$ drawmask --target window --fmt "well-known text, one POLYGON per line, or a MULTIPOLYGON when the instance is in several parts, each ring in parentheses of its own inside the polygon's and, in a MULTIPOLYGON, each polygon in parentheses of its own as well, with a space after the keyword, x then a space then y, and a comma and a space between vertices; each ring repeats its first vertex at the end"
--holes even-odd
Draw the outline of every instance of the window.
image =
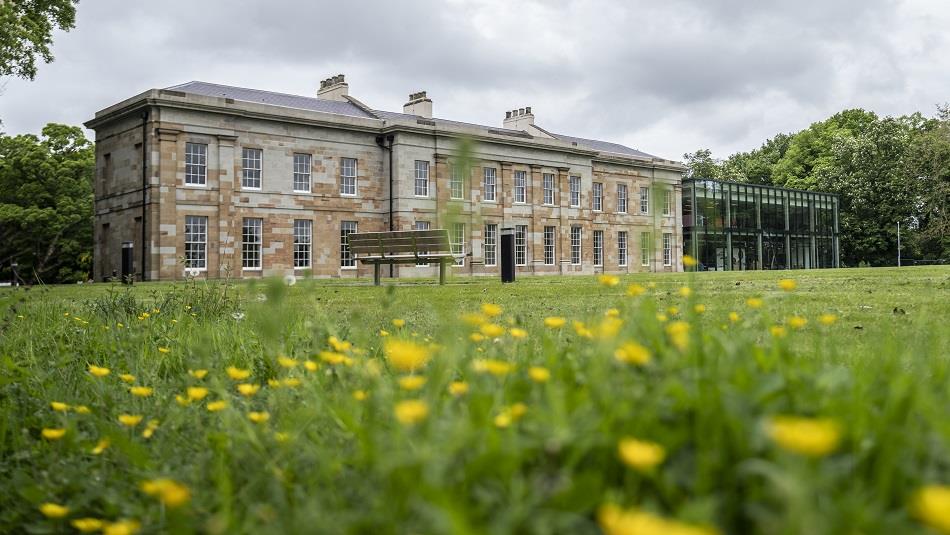
POLYGON ((203 270, 207 268, 207 230, 208 218, 205 216, 186 216, 185 227, 185 267, 203 270))
POLYGON ((652 238, 650 232, 641 232, 641 266, 650 266, 650 246, 652 238))
POLYGON ((294 220, 293 253, 294 268, 298 269, 311 268, 312 234, 312 220, 294 220))
POLYGON ((356 268, 356 262, 351 254, 348 242, 348 237, 349 235, 357 232, 357 222, 353 221, 341 221, 340 240, 340 254, 341 262, 340 264, 342 268, 356 268))
POLYGON ((618 231, 617 239, 618 247, 618 265, 622 267, 626 267, 628 262, 627 258, 628 254, 627 247, 627 231, 618 231))
POLYGON ((293 156, 293 190, 296 192, 302 192, 309 193, 311 190, 311 154, 305 154, 295 153, 293 156))
POLYGON ((207 145, 196 143, 186 143, 185 152, 185 185, 191 185, 202 186, 206 185, 207 171, 207 145))
POLYGON ((617 189, 617 213, 627 213, 628 208, 627 205, 627 184, 618 184, 617 189))
POLYGON ((665 190, 664 193, 664 200, 663 215, 668 216, 673 215, 673 198, 674 198, 672 190, 665 190))
POLYGON ((464 199, 464 182, 462 176, 462 171, 458 165, 451 165, 450 190, 451 199, 464 199))
MULTIPOLYGON (((416 221, 413 228, 416 230, 429 230, 430 226, 429 221, 416 221)), ((429 263, 425 261, 417 261, 415 266, 422 267, 428 267, 429 263)), ((421 255, 427 254, 429 251, 421 251, 417 252, 421 255)))
POLYGON ((489 266, 495 266, 497 262, 497 258, 496 254, 497 250, 497 236, 498 224, 486 224, 484 230, 484 265, 489 266))
POLYGON ((604 230, 594 230, 593 235, 593 262, 595 266, 603 266, 604 230))
POLYGON ((526 203, 527 178, 525 171, 514 171, 514 196, 515 194, 514 203, 526 203))
POLYGON ((555 265, 555 226, 545 226, 543 239, 544 245, 544 265, 555 265))
POLYGON ((263 234, 262 230, 263 220, 259 218, 244 218, 242 229, 242 268, 246 270, 257 270, 261 269, 262 238, 263 234))
POLYGON ((527 225, 515 225, 515 231, 514 235, 515 245, 515 264, 519 266, 523 266, 527 265, 527 225))
POLYGON ((429 162, 427 161, 415 160, 415 171, 414 192, 415 196, 428 197, 429 162))
POLYGON ((555 190, 554 186, 555 182, 555 174, 543 174, 543 203, 546 205, 553 205, 555 202, 555 190))
POLYGON ((341 195, 355 196, 357 192, 357 160, 353 158, 341 158, 341 195))
POLYGON ((580 201, 581 177, 577 176, 572 176, 569 178, 570 198, 570 207, 580 207, 580 201))
POLYGON ((496 169, 487 167, 484 169, 483 200, 488 201, 496 201, 496 169))
POLYGON ((570 231, 571 249, 571 265, 581 265, 581 248, 582 230, 580 226, 572 226, 570 231))
POLYGON ((261 189, 262 183, 262 149, 244 148, 242 151, 242 188, 247 189, 261 189))
POLYGON ((465 223, 453 223, 450 235, 450 243, 451 253, 456 256, 454 261, 454 265, 459 266, 464 266, 465 242, 465 223))
POLYGON ((672 233, 663 233, 663 258, 664 266, 672 266, 672 233))
POLYGON ((649 214, 649 187, 640 187, 640 214, 649 214))
POLYGON ((594 211, 602 211, 603 205, 603 183, 594 182, 592 190, 593 192, 592 206, 594 211))

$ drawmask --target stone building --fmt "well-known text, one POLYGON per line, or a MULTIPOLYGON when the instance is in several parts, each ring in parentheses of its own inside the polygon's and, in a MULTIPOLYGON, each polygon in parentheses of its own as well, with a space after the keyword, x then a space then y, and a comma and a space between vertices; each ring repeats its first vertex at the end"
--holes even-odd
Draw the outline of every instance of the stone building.
MULTIPOLYGON (((315 98, 196 82, 147 91, 96 113, 86 126, 96 131, 95 234, 95 277, 100 280, 120 271, 122 243, 133 242, 136 273, 148 280, 180 279, 188 266, 204 277, 254 277, 291 274, 322 277, 371 276, 372 268, 354 262, 346 246, 347 233, 422 228, 448 229, 454 251, 468 255, 453 268, 455 274, 494 274, 500 271, 500 230, 508 225, 515 229, 517 270, 523 274, 682 271, 681 182, 684 166, 622 145, 552 133, 537 125, 530 106, 506 112, 500 128, 433 118, 433 104, 424 91, 412 94, 402 113, 374 110, 348 94, 348 86, 341 74, 323 81, 315 98)), ((437 267, 406 265, 394 269, 400 276, 430 276, 437 267)))

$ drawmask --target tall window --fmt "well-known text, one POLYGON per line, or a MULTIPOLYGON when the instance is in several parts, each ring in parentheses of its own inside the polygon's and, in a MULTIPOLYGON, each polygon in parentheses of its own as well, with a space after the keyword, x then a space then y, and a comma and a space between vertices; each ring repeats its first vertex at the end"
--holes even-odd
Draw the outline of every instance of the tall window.
POLYGON ((571 249, 571 265, 581 265, 581 248, 582 230, 580 226, 572 226, 570 231, 571 249))
POLYGON ((515 228, 514 238, 515 242, 515 261, 516 265, 523 266, 527 265, 527 225, 516 225, 515 228))
POLYGON ((650 266, 650 256, 651 244, 652 240, 651 233, 647 232, 641 232, 641 266, 650 266))
POLYGON ((668 216, 673 214, 673 200, 674 198, 672 190, 664 190, 664 202, 663 215, 668 216))
POLYGON ((487 167, 484 170, 483 200, 488 201, 496 201, 496 169, 487 167))
POLYGON ((593 262, 595 266, 603 266, 603 257, 604 235, 604 230, 593 230, 593 262))
POLYGON ((242 268, 248 270, 254 270, 261 269, 261 263, 262 241, 263 234, 262 230, 263 222, 262 218, 244 218, 242 230, 242 268))
POLYGON ((543 241, 544 245, 544 265, 555 265, 555 226, 545 226, 544 229, 543 241))
POLYGON ((243 148, 242 153, 242 188, 247 189, 261 189, 262 185, 262 149, 248 148, 243 148))
MULTIPOLYGON (((414 226, 414 230, 429 230, 430 226, 429 221, 415 221, 414 226)), ((425 261, 417 261, 415 266, 424 267, 429 266, 429 263, 425 261)), ((428 251, 419 251, 419 255, 424 255, 428 253, 428 251)))
POLYGON ((569 178, 570 200, 570 207, 580 207, 580 201, 581 177, 577 176, 572 176, 569 178))
POLYGON ((357 192, 357 160, 353 158, 341 158, 341 195, 355 196, 357 192))
POLYGON ((459 266, 464 266, 465 242, 465 223, 453 223, 450 235, 450 243, 451 253, 457 257, 454 260, 454 265, 459 266))
POLYGON ((497 262, 497 238, 498 224, 486 224, 484 230, 484 265, 489 266, 495 266, 497 262))
POLYGON ((203 270, 207 268, 207 230, 208 218, 205 216, 197 216, 187 215, 185 222, 185 264, 186 268, 193 268, 203 270))
POLYGON ((554 186, 555 182, 555 175, 545 173, 542 178, 543 186, 543 203, 546 205, 553 205, 555 202, 555 190, 554 186))
POLYGON ((628 208, 627 193, 627 184, 618 184, 617 189, 617 213, 627 213, 628 208))
POLYGON ((456 200, 464 198, 464 183, 461 170, 459 165, 451 165, 450 190, 450 194, 451 198, 456 200))
POLYGON ((672 266, 672 233, 663 233, 663 258, 664 266, 672 266))
POLYGON ((627 231, 618 231, 617 239, 618 247, 618 265, 622 267, 626 267, 628 262, 627 258, 628 254, 627 243, 627 231))
POLYGON ((525 203, 526 201, 527 179, 525 171, 514 171, 514 203, 525 203))
POLYGON ((312 220, 294 220, 293 249, 293 254, 294 268, 302 269, 311 267, 312 245, 312 220))
POLYGON ((649 187, 640 187, 640 214, 649 214, 649 187))
POLYGON ((296 192, 304 192, 309 193, 311 190, 311 154, 294 153, 293 158, 293 190, 296 192))
POLYGON ((356 267, 356 261, 352 256, 350 250, 348 240, 349 235, 357 232, 357 222, 353 221, 341 221, 340 240, 340 254, 341 262, 340 264, 342 268, 352 268, 356 267))
POLYGON ((429 161, 415 160, 415 171, 414 192, 415 196, 428 197, 429 170, 429 161))
POLYGON ((598 182, 594 182, 592 190, 593 195, 592 204, 593 210, 598 211, 602 211, 603 205, 603 184, 598 182))
POLYGON ((206 185, 207 171, 207 145, 198 143, 186 143, 185 152, 185 185, 198 185, 202 186, 206 185))

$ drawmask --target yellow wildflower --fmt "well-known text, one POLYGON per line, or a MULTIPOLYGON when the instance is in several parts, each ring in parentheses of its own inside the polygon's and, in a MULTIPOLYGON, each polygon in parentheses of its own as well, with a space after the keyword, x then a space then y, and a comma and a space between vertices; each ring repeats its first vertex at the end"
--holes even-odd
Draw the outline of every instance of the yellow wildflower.
POLYGON ((161 353, 166 354, 170 352, 170 349, 166 347, 158 347, 158 351, 161 353))
POLYGON ((260 388, 259 384, 242 383, 235 386, 240 394, 246 397, 252 396, 258 392, 260 388))
POLYGON ((485 335, 484 335, 479 332, 475 332, 470 334, 469 339, 473 342, 478 343, 483 341, 486 339, 485 335))
POLYGON ((111 370, 107 368, 89 364, 88 366, 88 370, 93 376, 98 377, 103 377, 108 376, 111 370))
POLYGON ((666 314, 660 313, 656 313, 656 318, 658 322, 663 323, 667 322, 669 318, 666 314))
POLYGON ((625 511, 614 505, 603 505, 598 512, 598 521, 605 535, 716 535, 718 531, 673 520, 669 520, 650 513, 633 509, 625 511))
POLYGON ((59 412, 65 412, 69 410, 69 405, 62 402, 54 401, 50 403, 52 410, 59 412))
POLYGON ((126 373, 118 375, 119 379, 126 383, 132 383, 137 379, 134 375, 126 373))
POLYGON ((357 390, 352 393, 353 398, 358 401, 363 401, 367 399, 369 397, 367 392, 364 390, 357 390))
POLYGON ((378 333, 380 337, 385 337, 390 335, 391 334, 387 331, 383 329, 380 329, 379 333, 378 333))
POLYGON ((78 405, 73 408, 74 412, 78 414, 90 414, 91 412, 90 408, 84 405, 78 405))
POLYGON ((129 427, 134 427, 140 423, 144 416, 140 415, 120 414, 118 417, 118 421, 123 425, 129 427))
POLYGON ((502 410, 494 419, 495 426, 501 428, 507 428, 514 422, 518 421, 527 411, 527 406, 524 404, 519 402, 502 410))
POLYGON ((410 372, 425 366, 431 357, 431 351, 428 347, 417 344, 413 342, 392 339, 386 341, 384 348, 388 361, 392 367, 399 371, 406 372, 410 372))
POLYGON ((413 375, 401 377, 398 380, 399 387, 405 390, 412 391, 420 389, 426 382, 426 378, 421 376, 413 375))
POLYGON ((268 421, 270 417, 269 412, 259 411, 261 412, 256 411, 252 411, 248 413, 248 418, 254 423, 264 423, 268 421))
POLYGON ((692 293, 692 289, 686 286, 684 286, 679 288, 678 292, 681 297, 688 298, 692 293))
POLYGON ((171 479, 163 478, 144 481, 140 483, 140 489, 146 494, 150 496, 159 498, 167 507, 172 508, 178 507, 186 503, 190 498, 190 491, 186 486, 171 479))
POLYGON ((646 288, 638 284, 634 283, 627 287, 626 294, 631 297, 640 296, 646 292, 646 288))
POLYGON ((199 380, 203 379, 207 374, 209 370, 203 369, 200 369, 196 370, 188 370, 189 375, 199 380))
POLYGON ((782 448, 800 454, 812 457, 819 457, 827 455, 837 449, 841 438, 841 430, 839 426, 834 420, 819 418, 806 418, 790 416, 775 416, 768 424, 767 431, 770 438, 782 448))
POLYGON ((683 263, 684 267, 692 267, 696 266, 698 262, 695 258, 690 255, 683 255, 683 263))
POLYGON ((286 356, 279 356, 277 359, 278 364, 282 367, 290 369, 295 367, 299 364, 297 360, 286 356))
POLYGON ((62 428, 44 428, 41 432, 42 437, 48 440, 52 441, 61 439, 66 433, 66 429, 62 428))
POLYGON ((527 337, 529 333, 524 329, 515 327, 509 328, 509 334, 514 338, 519 339, 523 339, 527 337))
POLYGON ((796 281, 789 279, 782 279, 778 281, 778 286, 783 290, 787 292, 793 291, 797 285, 796 281))
POLYGON ((665 448, 655 442, 643 441, 631 437, 627 437, 620 440, 618 444, 618 454, 623 463, 636 470, 645 473, 650 471, 663 462, 666 456, 665 448))
POLYGON ((49 518, 56 519, 65 517, 69 512, 69 508, 65 506, 49 502, 47 502, 40 505, 39 509, 43 515, 49 518))
POLYGON ((493 323, 486 323, 480 326, 480 332, 487 337, 492 338, 496 338, 501 336, 505 333, 505 329, 501 326, 493 323))
POLYGON ((393 327, 400 328, 404 327, 406 323, 404 319, 393 319, 391 323, 392 323, 393 327))
POLYGON ((394 408, 394 413, 397 420, 403 424, 408 425, 414 425, 422 422, 427 418, 429 410, 428 406, 424 401, 418 400, 405 400, 397 403, 394 408))
POLYGON ((598 282, 602 285, 608 287, 614 287, 620 284, 620 277, 613 275, 603 274, 598 276, 598 282))
POLYGON ((912 514, 924 523, 943 533, 950 533, 950 486, 942 485, 926 485, 916 492, 912 500, 911 507, 912 514))
POLYGON ((487 322, 489 319, 487 316, 481 313, 466 313, 461 316, 462 321, 468 325, 475 327, 487 322))
POLYGON ((187 396, 183 396, 180 394, 176 394, 175 399, 176 402, 181 406, 186 406, 190 404, 191 400, 186 397, 187 396))
POLYGON ((582 322, 576 320, 572 322, 572 326, 574 330, 577 335, 586 338, 594 338, 594 333, 582 322))
POLYGON ((514 365, 507 362, 494 359, 480 359, 473 361, 472 366, 473 370, 480 373, 488 373, 495 376, 502 376, 514 371, 514 365))
POLYGON ((205 398, 210 390, 204 387, 188 387, 186 391, 187 395, 189 399, 195 401, 199 401, 205 398))
POLYGON ((496 304, 488 303, 483 303, 481 306, 481 310, 484 315, 488 317, 494 317, 498 316, 502 314, 502 307, 496 304))
POLYGON ((328 342, 333 349, 338 352, 346 352, 350 350, 352 346, 351 342, 346 341, 342 341, 334 336, 329 336, 328 342))
POLYGON ((540 383, 544 383, 550 380, 551 372, 546 368, 538 366, 531 366, 528 371, 529 377, 535 382, 540 383))
POLYGON ((289 377, 282 380, 281 383, 284 386, 291 388, 293 388, 301 385, 301 379, 294 377, 289 377))
POLYGON ((836 315, 828 313, 819 316, 818 320, 822 325, 829 326, 834 324, 838 319, 836 315))
POLYGON ((739 314, 733 311, 729 313, 728 317, 730 321, 734 323, 738 322, 741 318, 740 318, 739 314))
POLYGON ((129 390, 132 395, 139 397, 147 397, 153 395, 153 390, 151 387, 143 386, 132 386, 129 390))
POLYGON ((90 533, 99 531, 103 528, 104 524, 102 520, 94 518, 79 518, 71 521, 71 525, 79 531, 83 533, 90 533))
POLYGON ((807 325, 808 321, 806 318, 799 316, 792 316, 788 318, 787 323, 791 328, 798 330, 803 328, 807 325))
POLYGON ((226 401, 222 400, 215 401, 209 402, 206 405, 206 409, 210 412, 218 412, 224 410, 227 406, 226 401))
POLYGON ((755 297, 751 297, 746 300, 747 306, 753 309, 758 309, 763 306, 764 302, 761 298, 755 297))
POLYGON ((98 455, 105 451, 109 447, 111 442, 108 438, 103 438, 98 441, 96 445, 91 451, 92 455, 98 455))
POLYGON ((622 345, 614 352, 614 356, 618 361, 631 364, 644 365, 648 364, 651 359, 651 353, 647 348, 635 342, 627 342, 622 345))
POLYGON ((148 439, 152 436, 159 425, 159 420, 155 419, 151 419, 147 424, 145 429, 143 430, 142 435, 143 438, 148 439))
POLYGON ((289 441, 290 437, 289 433, 285 432, 275 432, 274 435, 275 440, 280 443, 285 443, 289 441))
POLYGON ((140 523, 134 520, 122 520, 120 521, 110 523, 105 526, 102 531, 103 535, 133 535, 140 530, 140 523))
POLYGON ((615 337, 619 332, 624 323, 623 320, 617 317, 608 316, 604 318, 598 326, 597 331, 598 336, 602 339, 610 339, 615 337))
POLYGON ((450 394, 457 397, 461 396, 465 394, 469 391, 469 386, 466 382, 462 381, 454 381, 449 384, 448 389, 450 394))
POLYGON ((679 312, 679 308, 675 306, 671 306, 667 308, 666 312, 671 316, 675 316, 680 313, 679 312))
POLYGON ((344 363, 346 360, 346 356, 340 353, 328 351, 320 351, 319 357, 322 361, 332 365, 344 363))
POLYGON ((279 388, 281 385, 281 381, 277 379, 272 378, 267 381, 269 387, 274 388, 279 388))
POLYGON ((783 338, 787 335, 787 331, 785 327, 780 325, 775 325, 770 327, 770 331, 771 335, 775 338, 783 338))
POLYGON ((682 321, 674 321, 666 326, 666 332, 669 337, 670 341, 675 347, 681 351, 683 351, 689 346, 689 333, 690 327, 689 323, 682 321))
POLYGON ((703 304, 696 304, 693 309, 695 313, 700 314, 704 313, 706 310, 706 306, 703 304))
POLYGON ((306 370, 311 372, 316 371, 318 370, 319 366, 317 363, 310 360, 306 360, 308 361, 304 361, 303 365, 306 370))
POLYGON ((566 319, 562 317, 548 317, 544 319, 544 325, 549 328, 554 329, 559 329, 566 324, 566 319))
POLYGON ((251 373, 250 370, 243 369, 232 366, 229 366, 226 370, 227 375, 233 380, 243 380, 249 377, 251 373))

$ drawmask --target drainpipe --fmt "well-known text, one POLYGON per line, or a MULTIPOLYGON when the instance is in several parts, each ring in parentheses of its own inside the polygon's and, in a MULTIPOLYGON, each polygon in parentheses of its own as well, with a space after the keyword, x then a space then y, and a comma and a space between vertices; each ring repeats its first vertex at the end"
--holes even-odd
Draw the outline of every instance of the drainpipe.
MULTIPOLYGON (((394 186, 393 163, 393 151, 394 135, 391 134, 386 136, 376 136, 376 143, 383 149, 389 151, 389 231, 394 231, 394 186), (384 143, 384 138, 388 143, 388 148, 384 143)), ((394 275, 394 265, 390 264, 389 269, 391 279, 394 275)))
POLYGON ((147 191, 148 187, 147 168, 147 121, 150 113, 146 110, 141 114, 142 120, 142 216, 141 239, 141 270, 142 268, 141 279, 144 283, 147 279, 146 261, 147 259, 146 234, 147 191))

